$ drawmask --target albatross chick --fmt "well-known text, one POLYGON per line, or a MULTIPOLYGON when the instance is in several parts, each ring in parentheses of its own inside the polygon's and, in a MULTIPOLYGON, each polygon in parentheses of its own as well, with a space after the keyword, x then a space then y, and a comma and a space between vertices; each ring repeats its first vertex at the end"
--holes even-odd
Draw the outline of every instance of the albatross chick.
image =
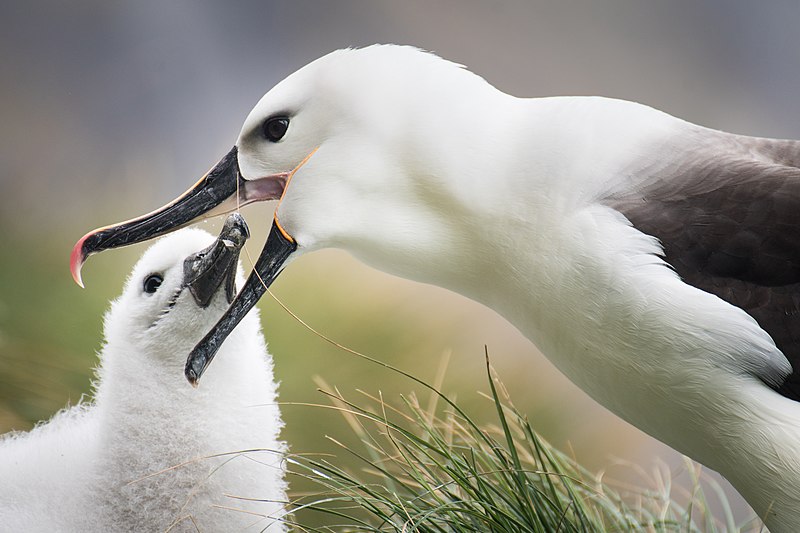
POLYGON ((281 531, 285 490, 283 456, 286 446, 278 438, 282 423, 277 405, 271 358, 261 333, 257 308, 248 313, 220 350, 226 354, 196 389, 188 386, 182 374, 186 354, 220 318, 235 293, 239 252, 249 233, 240 216, 231 215, 218 239, 199 229, 186 229, 161 239, 145 253, 132 272, 122 295, 113 303, 104 320, 105 344, 101 350, 93 401, 68 408, 29 432, 7 435, 0 444, 0 530, 28 532, 49 531, 190 531, 194 532, 281 531))

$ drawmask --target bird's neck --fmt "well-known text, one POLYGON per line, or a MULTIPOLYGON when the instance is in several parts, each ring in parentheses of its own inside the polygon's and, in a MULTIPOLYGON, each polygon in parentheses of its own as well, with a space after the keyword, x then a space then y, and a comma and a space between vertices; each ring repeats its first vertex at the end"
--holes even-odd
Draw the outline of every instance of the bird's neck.
MULTIPOLYGON (((277 436, 281 426, 276 400, 276 386, 272 377, 272 363, 268 356, 260 332, 249 331, 229 337, 198 387, 193 389, 183 377, 183 354, 168 354, 170 363, 134 352, 135 348, 123 341, 116 345, 106 345, 101 358, 100 384, 96 394, 96 408, 107 430, 105 447, 107 455, 119 457, 128 454, 132 458, 143 458, 143 463, 131 468, 150 471, 158 465, 167 467, 194 457, 245 449, 277 446, 277 436)), ((257 326, 257 320, 242 321, 242 326, 251 329, 257 326)))
POLYGON ((354 237, 342 246, 373 267, 408 278, 443 286, 487 303, 496 298, 496 293, 478 294, 498 269, 498 264, 520 259, 527 263, 549 260, 543 255, 559 245, 564 236, 563 218, 594 203, 597 199, 614 194, 614 176, 636 176, 630 167, 640 153, 654 146, 665 146, 686 123, 654 109, 630 102, 600 98, 566 97, 526 99, 513 98, 489 87, 470 111, 443 102, 434 122, 426 125, 427 134, 415 140, 401 166, 410 176, 399 175, 395 180, 416 185, 396 202, 393 197, 376 205, 368 220, 387 221, 382 231, 375 231, 369 223, 347 228, 354 237))
POLYGON ((253 515, 280 516, 285 494, 283 458, 285 445, 277 438, 282 425, 277 405, 271 365, 259 329, 257 312, 243 319, 239 330, 228 338, 196 390, 183 379, 183 356, 191 347, 179 348, 180 354, 139 354, 129 340, 122 339, 105 347, 101 356, 100 379, 94 406, 98 420, 98 453, 87 476, 93 477, 91 489, 109 524, 127 523, 154 530, 169 530, 194 520, 213 529, 241 529, 253 525, 253 515))

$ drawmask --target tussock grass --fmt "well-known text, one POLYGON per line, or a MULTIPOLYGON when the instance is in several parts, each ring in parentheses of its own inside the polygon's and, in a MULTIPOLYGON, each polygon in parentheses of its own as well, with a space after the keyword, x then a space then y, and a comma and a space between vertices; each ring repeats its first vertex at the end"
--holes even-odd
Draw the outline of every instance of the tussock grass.
MULTIPOLYGON (((299 496, 290 504, 296 516, 306 516, 309 511, 324 514, 326 526, 306 526, 293 518, 292 527, 296 531, 433 532, 475 531, 510 532, 699 532, 709 533, 746 530, 735 525, 721 488, 712 481, 703 483, 711 488, 722 507, 722 520, 712 517, 697 475, 694 488, 681 505, 672 499, 669 472, 662 472, 655 488, 611 488, 611 484, 581 468, 575 460, 558 451, 538 436, 525 416, 517 410, 490 366, 487 352, 488 400, 495 404, 497 417, 491 424, 479 424, 436 387, 397 369, 393 369, 430 391, 430 399, 424 407, 416 394, 401 397, 398 402, 388 402, 381 396, 363 392, 360 401, 352 401, 323 383, 321 390, 332 403, 318 407, 340 412, 360 442, 358 449, 328 437, 364 466, 359 472, 339 467, 334 456, 293 456, 289 459, 291 475, 309 479, 320 490, 299 496)), ((745 529, 758 532, 758 525, 745 529)))

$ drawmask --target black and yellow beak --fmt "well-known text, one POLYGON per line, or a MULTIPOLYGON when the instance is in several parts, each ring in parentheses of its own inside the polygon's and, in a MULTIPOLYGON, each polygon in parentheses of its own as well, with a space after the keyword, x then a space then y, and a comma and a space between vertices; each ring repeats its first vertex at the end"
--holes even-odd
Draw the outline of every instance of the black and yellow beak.
POLYGON ((96 229, 88 233, 78 241, 72 251, 70 265, 73 278, 82 288, 81 268, 89 256, 101 251, 138 243, 170 232, 200 219, 236 210, 237 190, 244 190, 244 181, 239 171, 236 146, 191 188, 178 198, 161 208, 146 215, 120 223, 96 229))
MULTIPOLYGON (((82 287, 81 267, 90 255, 102 251, 142 242, 168 233, 202 219, 234 211, 252 202, 281 199, 287 184, 293 174, 313 155, 313 151, 292 171, 246 181, 239 170, 237 148, 235 147, 191 188, 174 201, 159 209, 141 217, 91 231, 78 241, 72 251, 70 267, 74 280, 82 287)), ((186 364, 186 377, 195 385, 225 339, 239 322, 254 305, 278 275, 287 258, 298 248, 295 240, 283 230, 275 219, 263 250, 242 290, 236 297, 223 317, 191 353, 186 364)))

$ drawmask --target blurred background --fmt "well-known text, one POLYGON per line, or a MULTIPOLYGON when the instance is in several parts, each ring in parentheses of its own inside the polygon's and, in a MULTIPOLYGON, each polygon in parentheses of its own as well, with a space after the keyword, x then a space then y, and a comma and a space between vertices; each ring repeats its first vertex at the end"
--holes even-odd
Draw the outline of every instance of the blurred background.
MULTIPOLYGON (((800 4, 793 0, 757 3, 746 0, 679 0, 643 3, 636 0, 502 1, 249 1, 145 0, 134 2, 30 0, 0 3, 0 347, 0 432, 28 429, 88 392, 102 337, 102 315, 146 244, 94 257, 84 268, 85 291, 73 284, 67 267, 70 248, 87 230, 150 211, 182 193, 232 146, 247 112, 270 87, 306 63, 337 48, 382 43, 412 44, 468 66, 500 89, 518 96, 601 95, 639 101, 701 125, 751 135, 800 138, 800 4)), ((301 258, 282 275, 272 289, 299 317, 337 341, 431 381, 444 360, 450 361, 441 387, 478 419, 492 420, 492 405, 477 393, 485 390, 484 345, 515 402, 547 439, 572 453, 589 468, 615 474, 620 457, 649 471, 656 460, 666 460, 679 480, 686 479, 679 456, 608 413, 558 374, 527 340, 494 313, 457 295, 371 271, 340 251, 323 251, 301 258)), ((356 358, 316 337, 267 296, 261 303, 265 333, 274 356, 283 401, 325 403, 314 381, 315 375, 346 392, 360 388, 392 398, 414 390, 414 384, 356 358)), ((315 409, 287 404, 285 437, 295 452, 331 450, 324 436, 348 439, 344 421, 315 409)), ((243 210, 252 229, 251 256, 260 252, 274 205, 261 203, 243 210)), ((204 224, 212 232, 219 228, 216 221, 204 224)))

